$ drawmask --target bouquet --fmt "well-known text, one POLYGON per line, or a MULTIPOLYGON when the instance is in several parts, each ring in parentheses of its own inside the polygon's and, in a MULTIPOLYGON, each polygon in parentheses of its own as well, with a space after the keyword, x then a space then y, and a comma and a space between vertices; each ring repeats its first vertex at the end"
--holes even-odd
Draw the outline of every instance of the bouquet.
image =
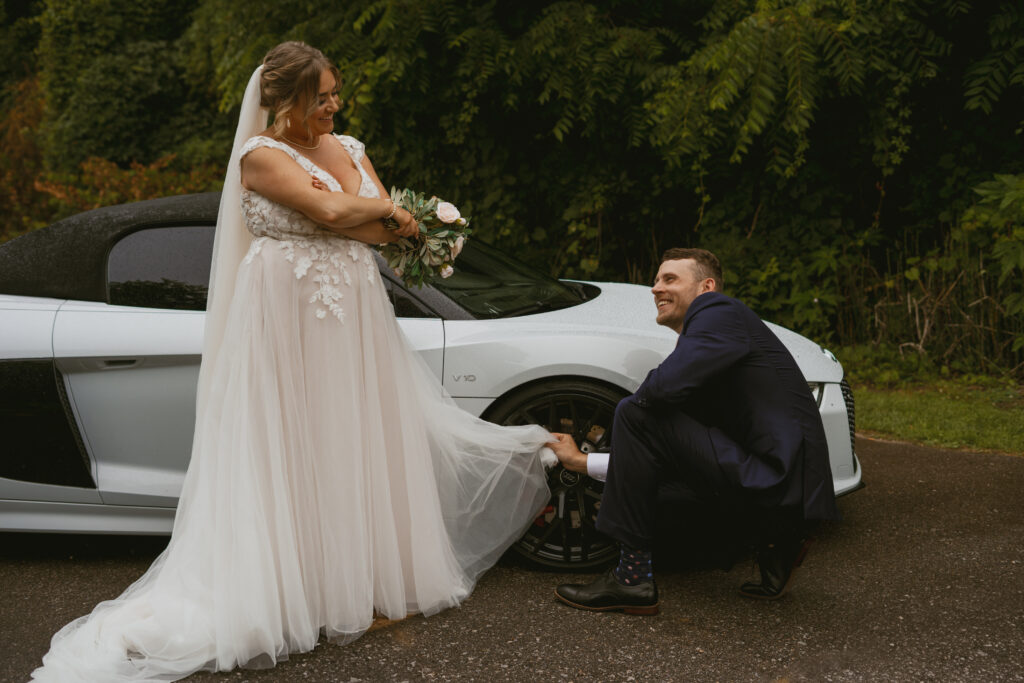
MULTIPOLYGON (((396 241, 381 245, 380 251, 396 275, 403 280, 407 287, 422 287, 427 280, 437 277, 446 278, 451 276, 454 271, 452 264, 463 248, 465 241, 471 233, 469 222, 454 205, 434 197, 426 198, 424 194, 409 189, 399 190, 392 186, 391 199, 397 206, 410 212, 418 225, 419 233, 411 237, 403 237, 396 241)), ((393 220, 385 221, 385 226, 393 229, 398 226, 393 220)))

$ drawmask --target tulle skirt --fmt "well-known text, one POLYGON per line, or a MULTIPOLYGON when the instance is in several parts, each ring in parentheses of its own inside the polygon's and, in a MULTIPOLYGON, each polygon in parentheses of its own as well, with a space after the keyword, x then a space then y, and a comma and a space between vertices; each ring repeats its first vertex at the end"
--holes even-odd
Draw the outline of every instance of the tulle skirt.
POLYGON ((375 612, 394 620, 412 613, 434 614, 468 597, 478 576, 522 533, 550 496, 537 452, 549 436, 541 427, 496 427, 458 409, 401 333, 368 247, 348 240, 325 237, 298 241, 257 240, 239 271, 222 349, 202 375, 210 384, 207 401, 198 407, 193 451, 169 545, 144 575, 115 600, 105 602, 58 632, 34 679, 54 682, 176 680, 196 671, 271 666, 291 653, 311 650, 321 637, 352 641, 371 625, 375 612))

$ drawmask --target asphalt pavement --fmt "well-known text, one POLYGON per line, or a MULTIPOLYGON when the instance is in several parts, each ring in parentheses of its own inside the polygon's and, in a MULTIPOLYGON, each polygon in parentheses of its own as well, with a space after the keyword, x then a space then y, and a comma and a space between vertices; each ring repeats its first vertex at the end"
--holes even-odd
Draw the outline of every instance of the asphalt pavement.
MULTIPOLYGON (((680 566, 655 568, 662 597, 661 614, 653 618, 580 612, 555 602, 552 590, 557 583, 591 577, 528 570, 505 561, 485 575, 473 596, 460 607, 430 618, 415 617, 378 627, 346 647, 327 643, 267 670, 194 675, 188 682, 255 681, 266 682, 487 681, 1024 681, 1024 457, 951 451, 858 438, 867 488, 839 500, 844 521, 823 527, 788 595, 778 602, 750 601, 738 595, 736 587, 756 574, 749 558, 727 571, 680 566)), ((52 633, 102 600, 115 596, 147 567, 164 546, 164 539, 0 534, 0 641, 9 652, 0 663, 0 681, 25 681, 46 650, 52 633)))

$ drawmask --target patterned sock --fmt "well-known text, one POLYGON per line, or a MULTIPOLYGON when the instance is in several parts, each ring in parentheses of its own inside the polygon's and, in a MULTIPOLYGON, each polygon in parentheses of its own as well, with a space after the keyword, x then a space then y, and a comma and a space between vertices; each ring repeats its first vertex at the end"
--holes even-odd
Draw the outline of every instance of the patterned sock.
POLYGON ((613 571, 616 579, 621 585, 632 586, 653 581, 652 551, 648 550, 630 548, 625 545, 620 546, 620 560, 618 565, 613 571))

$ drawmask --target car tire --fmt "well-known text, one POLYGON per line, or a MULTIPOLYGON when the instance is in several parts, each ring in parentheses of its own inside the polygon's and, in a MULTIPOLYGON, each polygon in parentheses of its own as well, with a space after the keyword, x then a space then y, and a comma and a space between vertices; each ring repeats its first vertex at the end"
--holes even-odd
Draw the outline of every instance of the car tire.
MULTIPOLYGON (((594 527, 604 488, 603 482, 568 470, 559 465, 548 471, 551 500, 526 533, 509 550, 528 564, 544 569, 583 570, 606 565, 618 557, 618 546, 594 527)), ((504 425, 539 424, 554 432, 570 433, 582 449, 605 450, 610 444, 611 427, 617 402, 629 394, 623 390, 594 381, 571 379, 539 381, 499 400, 484 414, 485 420, 504 425)))

